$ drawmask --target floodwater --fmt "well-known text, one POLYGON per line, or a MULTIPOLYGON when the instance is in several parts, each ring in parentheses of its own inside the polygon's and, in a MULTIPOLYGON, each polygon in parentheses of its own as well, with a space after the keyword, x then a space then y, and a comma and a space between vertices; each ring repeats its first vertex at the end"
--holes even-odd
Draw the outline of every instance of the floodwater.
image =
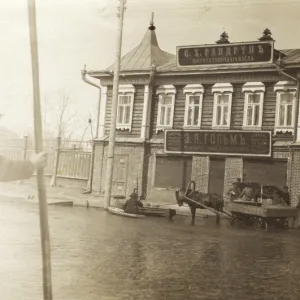
MULTIPOLYGON (((60 207, 49 207, 49 220, 51 228, 53 293, 54 300, 149 299, 157 300, 164 299, 204 299, 271 300, 300 299, 300 235, 298 230, 269 233, 239 228, 231 228, 226 220, 222 220, 218 228, 213 218, 198 218, 194 227, 190 226, 190 218, 176 216, 173 223, 163 218, 128 219, 100 210, 60 207)), ((38 205, 4 201, 0 201, 0 299, 11 300, 42 300, 42 285, 38 205)))

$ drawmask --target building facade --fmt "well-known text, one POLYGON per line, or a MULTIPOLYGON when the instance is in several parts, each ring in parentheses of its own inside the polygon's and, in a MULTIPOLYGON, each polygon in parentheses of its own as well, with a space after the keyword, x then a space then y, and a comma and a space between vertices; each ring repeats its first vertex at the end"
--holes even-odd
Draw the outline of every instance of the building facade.
MULTIPOLYGON (((270 33, 267 29, 259 42, 232 44, 228 41, 228 36, 224 33, 216 44, 197 48, 178 48, 176 55, 165 52, 159 48, 154 27, 151 23, 140 45, 131 51, 122 58, 118 100, 117 123, 117 131, 113 178, 113 195, 121 195, 128 196, 137 185, 140 194, 152 201, 159 200, 174 202, 174 190, 187 186, 189 180, 195 180, 197 190, 204 192, 213 192, 225 195, 231 184, 239 177, 244 181, 261 183, 265 185, 275 185, 281 188, 287 185, 290 190, 293 206, 300 192, 298 181, 300 174, 300 138, 299 97, 299 86, 294 79, 299 78, 300 62, 300 49, 284 50, 276 50, 270 33), (169 130, 189 131, 194 138, 198 133, 207 139, 206 151, 189 152, 181 149, 175 152, 165 150, 165 133, 169 130), (258 137, 265 132, 270 134, 270 145, 265 144, 267 151, 265 155, 245 147, 245 132, 258 137), (269 58, 263 57, 257 62, 254 51, 272 51, 269 58)), ((101 87, 100 136, 95 142, 95 156, 93 178, 93 190, 103 194, 106 170, 106 162, 111 113, 113 75, 111 66, 105 71, 88 71, 89 75, 100 80, 101 87)))

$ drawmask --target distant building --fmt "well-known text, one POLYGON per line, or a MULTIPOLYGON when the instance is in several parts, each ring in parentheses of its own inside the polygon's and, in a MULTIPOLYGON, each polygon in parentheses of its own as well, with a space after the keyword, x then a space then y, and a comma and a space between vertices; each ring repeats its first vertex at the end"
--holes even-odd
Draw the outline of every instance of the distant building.
MULTIPOLYGON (((245 181, 262 183, 266 185, 289 186, 293 201, 300 192, 299 178, 300 170, 300 121, 296 114, 298 110, 297 85, 277 69, 275 62, 280 58, 284 71, 295 78, 300 69, 300 49, 275 50, 270 31, 266 30, 260 41, 245 43, 230 43, 225 32, 214 45, 178 47, 176 56, 159 49, 155 29, 152 24, 148 29, 141 43, 122 58, 118 103, 117 130, 113 184, 113 194, 128 196, 136 185, 138 177, 139 192, 149 199, 162 198, 174 199, 174 190, 186 186, 191 179, 196 180, 196 188, 203 192, 214 192, 225 195, 232 182, 239 178, 245 181), (165 150, 165 130, 184 130, 171 133, 165 150)), ((88 71, 89 75, 100 80, 102 87, 100 130, 100 138, 96 141, 96 154, 94 168, 93 190, 104 193, 107 151, 111 110, 113 76, 108 71, 114 70, 112 65, 105 71, 88 71)))

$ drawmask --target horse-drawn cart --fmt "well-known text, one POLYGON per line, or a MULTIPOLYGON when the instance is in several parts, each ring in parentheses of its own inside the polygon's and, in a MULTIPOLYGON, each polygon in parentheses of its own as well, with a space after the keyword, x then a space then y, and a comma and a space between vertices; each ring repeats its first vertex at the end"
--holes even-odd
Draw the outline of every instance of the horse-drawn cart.
POLYGON ((289 219, 297 217, 298 213, 297 208, 293 208, 285 206, 277 205, 266 205, 258 202, 254 202, 239 200, 234 200, 230 205, 229 209, 232 215, 231 222, 232 225, 239 221, 247 225, 250 225, 267 231, 269 226, 276 227, 287 228, 289 225, 289 219))

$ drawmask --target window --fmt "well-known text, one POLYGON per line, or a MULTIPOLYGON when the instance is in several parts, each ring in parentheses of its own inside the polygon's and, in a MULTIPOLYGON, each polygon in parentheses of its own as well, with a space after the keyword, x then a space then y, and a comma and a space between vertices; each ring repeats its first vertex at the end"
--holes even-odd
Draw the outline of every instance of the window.
POLYGON ((231 114, 232 98, 233 88, 231 84, 229 83, 217 83, 212 87, 212 91, 214 94, 214 98, 213 121, 213 128, 228 129, 230 128, 231 114))
POLYGON ((133 106, 135 89, 132 85, 124 85, 119 87, 118 103, 117 114, 117 121, 116 128, 122 130, 127 130, 131 131, 132 123, 133 106))
POLYGON ((291 83, 287 82, 279 82, 275 85, 274 89, 277 93, 276 98, 276 106, 275 129, 275 133, 281 131, 287 132, 285 131, 293 132, 294 130, 295 115, 296 95, 296 86, 291 83))
POLYGON ((264 84, 260 82, 248 82, 243 85, 242 91, 245 92, 245 102, 244 109, 243 128, 245 129, 261 129, 262 125, 263 109, 263 103, 265 88, 264 84))
POLYGON ((215 125, 218 126, 229 126, 229 95, 227 94, 221 94, 216 96, 216 116, 215 125))
POLYGON ((160 131, 158 130, 170 129, 173 127, 174 107, 176 90, 174 86, 170 85, 164 85, 166 86, 161 86, 157 88, 158 100, 158 110, 157 121, 156 132, 160 131))
POLYGON ((294 93, 288 92, 284 92, 286 93, 279 93, 279 121, 278 119, 279 124, 277 124, 281 127, 282 126, 293 126, 293 109, 294 93))
POLYGON ((204 89, 201 84, 190 84, 192 85, 187 85, 184 89, 184 94, 186 94, 185 115, 184 123, 184 127, 195 127, 200 128, 201 125, 202 107, 204 89))

